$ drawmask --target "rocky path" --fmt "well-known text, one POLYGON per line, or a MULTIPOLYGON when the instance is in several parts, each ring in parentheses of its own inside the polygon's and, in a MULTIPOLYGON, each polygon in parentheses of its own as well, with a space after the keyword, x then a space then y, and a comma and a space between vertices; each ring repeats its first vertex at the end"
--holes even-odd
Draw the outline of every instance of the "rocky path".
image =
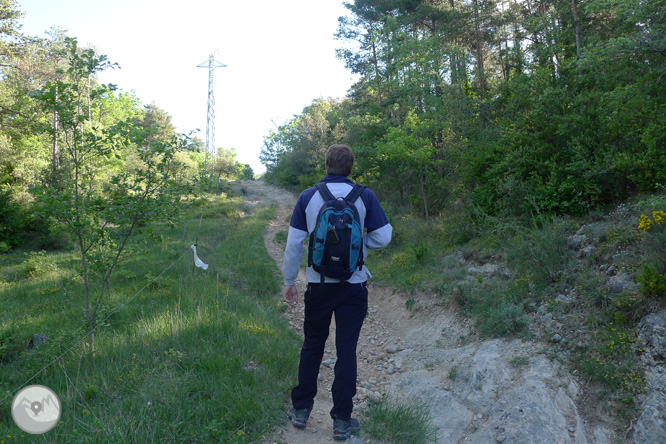
MULTIPOLYGON (((363 411, 367 397, 388 394, 401 399, 412 399, 430 406, 433 426, 437 429, 437 442, 448 444, 466 443, 485 444, 501 443, 512 444, 609 444, 623 441, 624 435, 600 419, 604 414, 584 415, 588 410, 577 379, 548 357, 548 348, 554 345, 506 339, 479 341, 475 339, 472 325, 453 308, 442 304, 439 296, 424 294, 404 295, 370 284, 369 314, 364 325, 359 343, 359 373, 356 411, 363 411), (408 310, 404 304, 409 296, 417 309, 408 310), (595 417, 593 424, 583 418, 595 417)), ((328 413, 332 406, 330 391, 335 360, 334 328, 333 324, 320 372, 319 392, 306 430, 297 430, 287 422, 263 443, 311 444, 332 442, 332 421, 328 413)), ((274 202, 278 207, 277 215, 265 233, 266 248, 281 269, 284 244, 276 243, 276 234, 288 230, 288 220, 295 202, 295 196, 283 190, 268 186, 258 181, 236 184, 242 186, 244 199, 248 204, 274 202)), ((286 313, 294 330, 302 334, 304 273, 297 284, 301 299, 299 305, 286 313)), ((376 442, 362 436, 360 440, 354 437, 350 442, 376 442)))

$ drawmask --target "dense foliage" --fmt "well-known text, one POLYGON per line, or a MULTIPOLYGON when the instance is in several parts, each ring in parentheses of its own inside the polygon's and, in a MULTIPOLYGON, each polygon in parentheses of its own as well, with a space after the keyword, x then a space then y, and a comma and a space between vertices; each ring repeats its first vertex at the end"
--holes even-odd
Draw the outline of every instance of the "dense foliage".
POLYGON ((520 215, 585 213, 619 201, 638 191, 650 191, 666 180, 666 151, 663 134, 666 127, 666 25, 664 0, 513 1, 509 0, 358 0, 348 3, 349 15, 339 19, 338 38, 344 43, 337 55, 358 78, 345 100, 317 99, 301 114, 266 137, 262 157, 269 179, 296 188, 311 184, 323 170, 323 147, 332 142, 348 143, 357 154, 357 177, 397 204, 409 205, 421 215, 440 213, 456 201, 492 214, 520 215))

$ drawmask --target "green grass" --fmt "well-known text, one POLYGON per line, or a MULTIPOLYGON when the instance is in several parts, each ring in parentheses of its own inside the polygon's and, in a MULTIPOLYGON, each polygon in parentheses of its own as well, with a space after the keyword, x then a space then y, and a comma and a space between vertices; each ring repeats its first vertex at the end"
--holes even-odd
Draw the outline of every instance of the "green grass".
MULTIPOLYGON (((304 250, 301 259, 300 267, 306 270, 308 262, 308 253, 309 237, 306 237, 304 241, 303 246, 304 250)), ((288 231, 281 231, 276 233, 274 237, 275 242, 284 248, 286 246, 288 238, 288 231)), ((292 218, 290 214, 289 219, 292 218)))
POLYGON ((380 440, 388 444, 424 444, 436 442, 436 430, 431 424, 430 407, 416 400, 397 399, 385 396, 377 400, 368 400, 367 419, 363 425, 364 434, 380 440))
POLYGON ((526 367, 529 363, 529 359, 527 357, 521 356, 512 356, 509 360, 509 365, 514 368, 518 369, 522 369, 526 367))
POLYGON ((75 344, 86 334, 82 307, 83 300, 73 252, 0 254, 0 396, 0 438, 8 444, 14 442, 106 442, 209 442, 246 443, 256 441, 281 421, 289 387, 293 385, 296 372, 299 341, 280 312, 276 296, 280 289, 277 269, 264 248, 262 233, 275 214, 275 207, 244 208, 239 198, 209 195, 188 204, 181 223, 175 227, 154 225, 150 236, 137 237, 112 281, 111 295, 105 297, 98 319, 94 354, 86 353, 84 343, 75 344), (73 349, 29 382, 48 386, 58 394, 63 405, 60 425, 42 437, 25 435, 13 422, 9 413, 14 390, 74 345, 73 349), (188 249, 198 236, 198 256, 209 265, 208 271, 193 268, 192 253, 188 249), (48 344, 33 350, 26 346, 34 333, 46 333, 48 344))
POLYGON ((392 241, 387 248, 379 250, 371 250, 365 263, 373 274, 374 282, 409 291, 420 290, 426 290, 441 282, 440 271, 440 254, 447 250, 444 237, 438 226, 419 219, 407 217, 397 218, 393 221, 394 228, 392 241), (428 239, 427 243, 424 239, 428 239))
POLYGON ((288 236, 288 231, 284 230, 279 232, 275 234, 275 241, 280 244, 282 245, 286 245, 287 240, 288 236))
POLYGON ((482 338, 494 337, 517 336, 525 337, 529 336, 528 322, 521 294, 504 283, 487 283, 461 284, 452 290, 453 299, 464 314, 476 320, 479 334, 482 338))
MULTIPOLYGON (((528 333, 526 309, 532 297, 529 293, 530 279, 522 276, 537 268, 539 279, 547 272, 541 268, 547 267, 553 277, 558 277, 565 266, 568 255, 564 249, 563 235, 560 229, 542 242, 549 248, 540 253, 538 262, 545 266, 533 265, 535 252, 530 252, 530 245, 524 240, 517 249, 513 243, 497 240, 509 232, 517 234, 518 228, 502 226, 495 230, 486 230, 483 235, 478 232, 481 228, 466 219, 467 222, 454 219, 434 219, 430 222, 407 216, 393 218, 394 234, 391 244, 384 250, 371 251, 366 263, 378 283, 403 290, 409 293, 415 291, 434 292, 457 304, 465 314, 475 319, 481 337, 520 336, 526 337, 528 333), (516 248, 515 256, 522 254, 522 261, 515 259, 513 264, 518 276, 515 280, 500 276, 494 276, 486 282, 479 274, 471 281, 462 257, 469 262, 486 262, 505 255, 503 248, 516 248), (460 236, 461 224, 468 224, 476 237, 460 236), (462 245, 456 244, 463 237, 466 243, 462 245)), ((408 298, 404 305, 409 309, 416 308, 413 298, 408 298)), ((541 230, 531 230, 533 238, 540 240, 541 230)))

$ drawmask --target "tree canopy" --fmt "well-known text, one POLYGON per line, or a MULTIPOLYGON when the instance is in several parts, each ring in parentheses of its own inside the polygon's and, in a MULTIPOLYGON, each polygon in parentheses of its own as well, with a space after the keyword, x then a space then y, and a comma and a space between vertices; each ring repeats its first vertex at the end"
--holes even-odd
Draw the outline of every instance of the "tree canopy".
POLYGON ((357 155, 356 177, 368 185, 374 186, 386 199, 408 206, 423 215, 444 211, 450 203, 463 199, 491 214, 580 214, 619 201, 637 192, 654 190, 666 181, 666 152, 664 144, 666 89, 666 25, 663 15, 665 0, 584 0, 558 1, 524 0, 357 0, 347 3, 348 15, 340 18, 337 35, 341 43, 338 56, 358 78, 345 100, 316 100, 299 115, 267 136, 261 158, 271 179, 296 188, 311 184, 323 167, 321 143, 342 142, 350 145, 357 155), (317 121, 316 131, 305 133, 308 123, 317 121), (317 113, 321 107, 339 110, 334 113, 317 113))

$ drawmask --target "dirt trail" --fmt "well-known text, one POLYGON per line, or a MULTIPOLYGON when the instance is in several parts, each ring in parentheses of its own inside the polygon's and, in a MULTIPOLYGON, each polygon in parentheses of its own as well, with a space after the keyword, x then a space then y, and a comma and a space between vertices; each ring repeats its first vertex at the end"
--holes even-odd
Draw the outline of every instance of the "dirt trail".
MULTIPOLYGON (((462 319, 447 319, 446 324, 428 325, 405 309, 403 297, 391 294, 389 289, 369 284, 369 313, 364 323, 359 341, 358 367, 358 385, 360 389, 355 402, 357 411, 363 409, 365 400, 368 396, 384 394, 394 378, 403 371, 401 361, 393 357, 394 353, 405 348, 404 338, 412 336, 441 338, 442 328, 449 333, 445 343, 452 346, 466 329, 461 327, 462 319)), ((320 381, 313 411, 306 430, 297 430, 286 421, 275 436, 265 443, 309 444, 332 441, 332 422, 329 413, 332 407, 331 387, 333 380, 333 363, 336 359, 334 342, 335 332, 335 323, 333 320, 320 371, 320 381)), ((288 231, 290 217, 297 198, 287 191, 269 186, 259 181, 241 182, 245 190, 244 201, 250 204, 269 201, 277 204, 277 215, 269 225, 264 235, 265 246, 281 270, 285 246, 276 242, 276 234, 288 231)), ((301 268, 297 282, 300 303, 294 308, 290 308, 286 314, 293 329, 302 335, 304 308, 302 297, 305 290, 305 273, 301 268)), ((445 311, 442 307, 431 306, 428 310, 428 321, 437 316, 441 318, 445 311)), ((423 306, 426 301, 418 301, 423 306)))
MULTIPOLYGON (((452 307, 444 305, 440 296, 416 293, 408 295, 396 294, 390 289, 376 286, 369 282, 369 313, 362 330, 358 350, 359 371, 354 411, 362 413, 367 397, 390 393, 395 397, 415 399, 430 406, 438 443, 505 443, 609 444, 614 441, 612 431, 599 425, 585 424, 574 403, 580 392, 577 381, 544 355, 544 344, 499 339, 482 342, 475 339, 473 326, 452 307), (408 310, 405 305, 407 298, 413 299, 416 309, 408 310), (524 358, 524 364, 517 368, 516 357, 524 358)), ((306 430, 295 429, 288 421, 261 444, 312 444, 332 442, 332 421, 328 413, 332 407, 331 390, 335 358, 334 335, 335 326, 333 321, 320 372, 320 381, 313 411, 306 430)), ((296 198, 293 194, 257 181, 244 181, 234 185, 241 190, 245 203, 252 204, 275 202, 278 208, 276 217, 267 228, 264 236, 267 249, 281 270, 285 245, 276 242, 276 234, 288 231, 289 220, 296 198)), ((302 298, 305 288, 304 270, 297 280, 299 304, 285 313, 292 328, 301 335, 304 309, 302 298)), ((371 442, 354 438, 349 443, 371 442)), ((372 252, 367 263, 372 270, 372 252)))

